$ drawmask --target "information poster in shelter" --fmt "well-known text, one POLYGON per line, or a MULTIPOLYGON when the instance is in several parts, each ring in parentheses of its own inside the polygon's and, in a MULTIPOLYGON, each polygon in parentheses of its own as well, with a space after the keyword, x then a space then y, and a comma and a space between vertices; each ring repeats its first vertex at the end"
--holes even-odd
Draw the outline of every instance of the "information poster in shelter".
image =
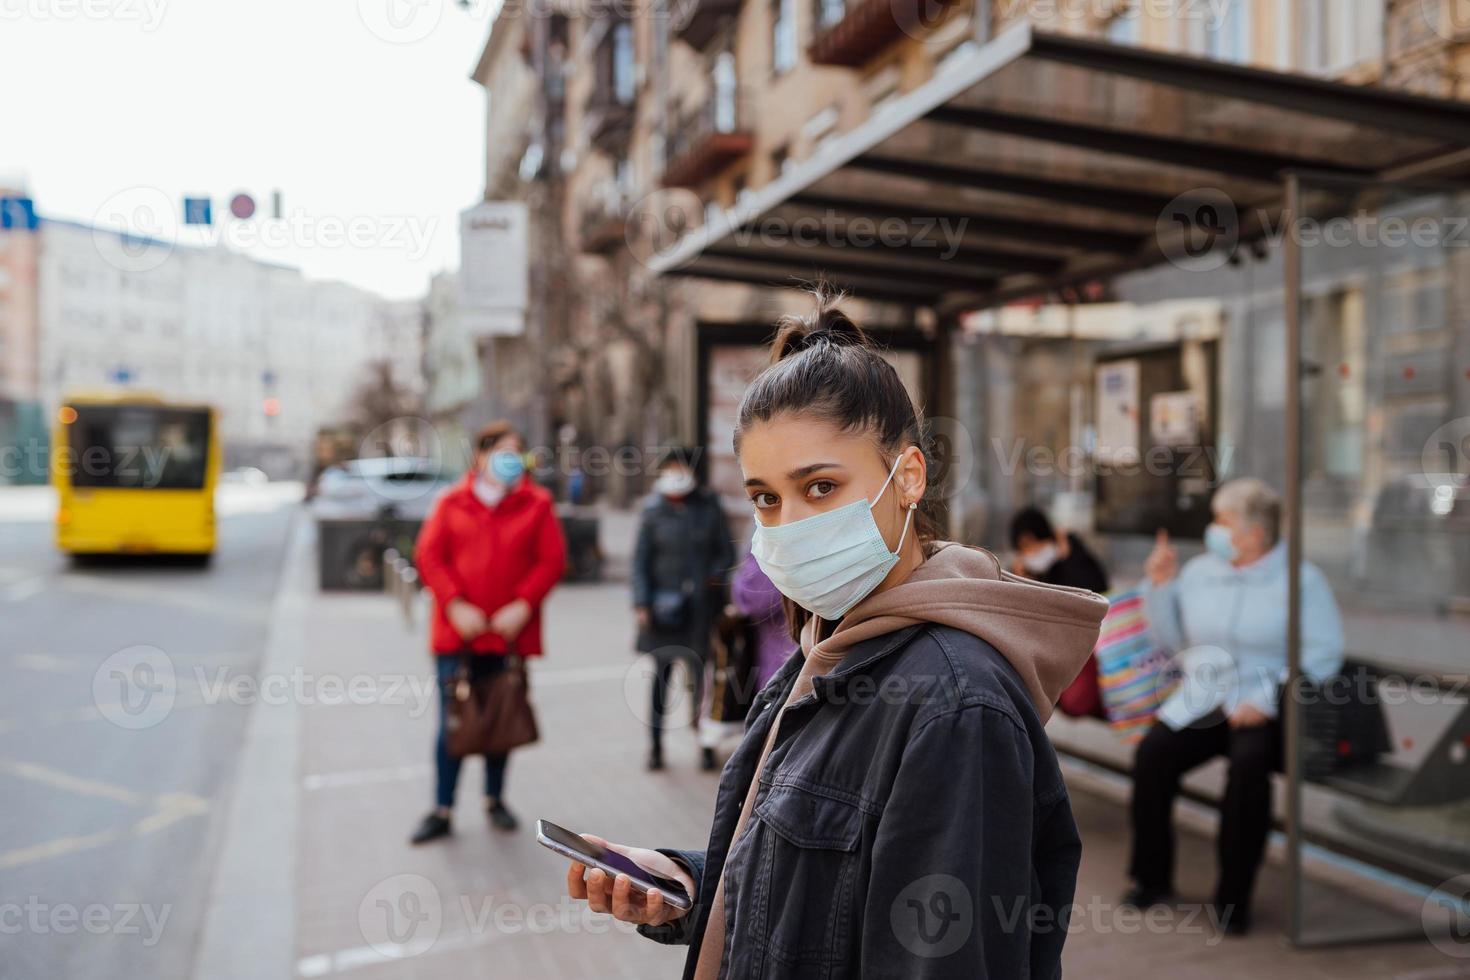
POLYGON ((1111 465, 1134 463, 1140 458, 1140 374, 1138 360, 1120 360, 1099 365, 1096 370, 1096 417, 1097 437, 1096 458, 1099 463, 1111 465))

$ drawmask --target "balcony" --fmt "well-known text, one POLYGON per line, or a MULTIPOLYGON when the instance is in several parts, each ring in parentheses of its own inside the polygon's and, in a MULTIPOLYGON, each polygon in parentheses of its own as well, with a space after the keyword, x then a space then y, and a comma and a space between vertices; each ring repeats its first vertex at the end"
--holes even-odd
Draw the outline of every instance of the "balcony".
POLYGON ((856 67, 867 62, 889 45, 903 36, 920 37, 939 20, 939 15, 955 0, 816 0, 816 34, 807 51, 813 64, 856 67))
POLYGON ((674 4, 671 8, 671 32, 676 39, 681 40, 697 50, 703 50, 722 30, 726 24, 733 22, 740 10, 742 0, 685 0, 680 4, 674 4))
POLYGON ((586 135, 590 144, 614 156, 619 156, 631 137, 635 114, 636 88, 636 73, 632 23, 626 20, 613 20, 604 24, 593 51, 595 85, 586 105, 586 135))
POLYGON ((579 214, 579 236, 581 251, 589 254, 606 255, 614 251, 625 243, 629 201, 613 181, 608 181, 594 187, 582 202, 579 214))
POLYGON ((755 140, 743 121, 746 115, 734 95, 718 93, 693 111, 678 115, 670 132, 663 184, 667 187, 698 187, 729 165, 750 152, 755 140))

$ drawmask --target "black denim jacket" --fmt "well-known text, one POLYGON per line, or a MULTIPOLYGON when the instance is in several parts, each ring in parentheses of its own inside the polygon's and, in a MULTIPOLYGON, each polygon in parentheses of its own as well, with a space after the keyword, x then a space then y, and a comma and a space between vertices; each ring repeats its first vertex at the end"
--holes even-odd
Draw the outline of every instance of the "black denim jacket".
POLYGON ((752 817, 733 855, 726 852, 770 724, 793 685, 802 657, 794 654, 758 696, 747 719, 745 737, 721 775, 710 841, 705 851, 664 851, 688 866, 697 884, 696 908, 678 921, 640 932, 661 942, 691 944, 684 975, 692 978, 718 877, 728 861, 724 980, 795 978, 1009 979, 1058 977, 1081 846, 1055 753, 1022 682, 1002 656, 985 641, 956 629, 925 624, 857 644, 833 674, 817 678, 813 692, 788 708, 761 782, 752 817))

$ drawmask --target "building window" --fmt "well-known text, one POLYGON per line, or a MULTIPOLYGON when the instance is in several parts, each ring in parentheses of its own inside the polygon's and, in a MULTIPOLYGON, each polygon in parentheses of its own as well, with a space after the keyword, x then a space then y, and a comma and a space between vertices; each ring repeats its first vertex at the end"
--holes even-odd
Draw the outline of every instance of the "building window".
POLYGON ((846 9, 845 0, 816 0, 815 10, 816 18, 816 27, 818 31, 824 30, 838 23, 845 17, 846 9))
POLYGON ((634 101, 636 88, 633 25, 627 21, 621 21, 614 27, 613 42, 613 80, 614 94, 618 103, 624 105, 630 105, 634 101))
POLYGON ((1226 62, 1246 63, 1252 60, 1252 42, 1251 0, 1227 0, 1216 19, 1210 21, 1206 34, 1206 53, 1212 58, 1226 62))
POLYGON ((729 51, 723 51, 716 57, 712 77, 714 96, 714 120, 715 131, 721 133, 733 133, 738 127, 738 81, 734 54, 729 51))
POLYGON ((772 57, 773 74, 781 74, 789 70, 795 65, 797 43, 795 9, 795 0, 773 0, 772 7, 773 38, 772 57))
POLYGON ((1300 66, 1307 71, 1335 75, 1358 64, 1381 57, 1384 4, 1379 0, 1305 0, 1298 11, 1300 34, 1300 66))
POLYGON ((1139 42, 1139 29, 1140 11, 1135 3, 1127 2, 1118 5, 1106 23, 1106 36, 1112 43, 1135 45, 1139 42))

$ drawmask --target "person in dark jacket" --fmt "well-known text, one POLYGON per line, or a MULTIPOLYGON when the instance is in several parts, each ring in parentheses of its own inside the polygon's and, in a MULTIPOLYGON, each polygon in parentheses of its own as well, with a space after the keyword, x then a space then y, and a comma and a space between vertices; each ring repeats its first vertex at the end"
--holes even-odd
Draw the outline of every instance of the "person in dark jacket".
POLYGON ((787 322, 776 340, 773 364, 752 382, 740 405, 735 444, 756 519, 751 551, 784 597, 799 651, 778 671, 750 709, 745 738, 722 772, 710 837, 703 851, 610 846, 656 874, 676 879, 693 898, 693 910, 681 911, 658 890, 637 891, 629 879, 571 863, 567 873, 568 892, 661 942, 689 943, 685 980, 781 980, 819 976, 1018 980, 1058 977, 1081 846, 1057 760, 1043 727, 1055 698, 1091 652, 1107 602, 1095 594, 1013 578, 990 552, 938 540, 934 524, 918 511, 928 488, 919 417, 896 371, 841 313, 822 307, 816 316, 787 322))
MULTIPOLYGON (((703 698, 705 671, 710 649, 710 634, 716 613, 723 608, 725 583, 734 563, 733 541, 718 496, 698 484, 693 450, 675 447, 660 458, 653 494, 644 502, 632 564, 633 605, 638 629, 637 650, 654 655, 650 721, 651 747, 646 766, 651 770, 663 769, 662 735, 665 722, 668 688, 675 664, 683 660, 694 679, 693 709, 697 726, 703 698)), ((714 768, 714 747, 703 747, 704 767, 714 768)))
MULTIPOLYGON (((510 653, 531 658, 543 654, 540 608, 565 568, 566 547, 550 493, 530 479, 525 470, 523 437, 506 421, 487 425, 478 436, 473 466, 460 483, 446 491, 436 502, 417 539, 414 563, 434 602, 430 636, 441 694, 440 727, 435 748, 436 770, 435 806, 412 834, 411 843, 422 844, 448 835, 461 760, 449 753, 444 724, 450 687, 462 659, 467 657, 473 678, 485 678, 504 669, 510 653)), ((518 822, 502 800, 507 757, 500 755, 485 758, 485 803, 489 820, 498 830, 514 830, 518 822)))
POLYGON ((1036 507, 1026 507, 1015 514, 1010 524, 1010 540, 1017 557, 1011 571, 1038 581, 1087 589, 1104 594, 1109 588, 1107 572, 1077 534, 1055 529, 1045 513, 1036 507))

